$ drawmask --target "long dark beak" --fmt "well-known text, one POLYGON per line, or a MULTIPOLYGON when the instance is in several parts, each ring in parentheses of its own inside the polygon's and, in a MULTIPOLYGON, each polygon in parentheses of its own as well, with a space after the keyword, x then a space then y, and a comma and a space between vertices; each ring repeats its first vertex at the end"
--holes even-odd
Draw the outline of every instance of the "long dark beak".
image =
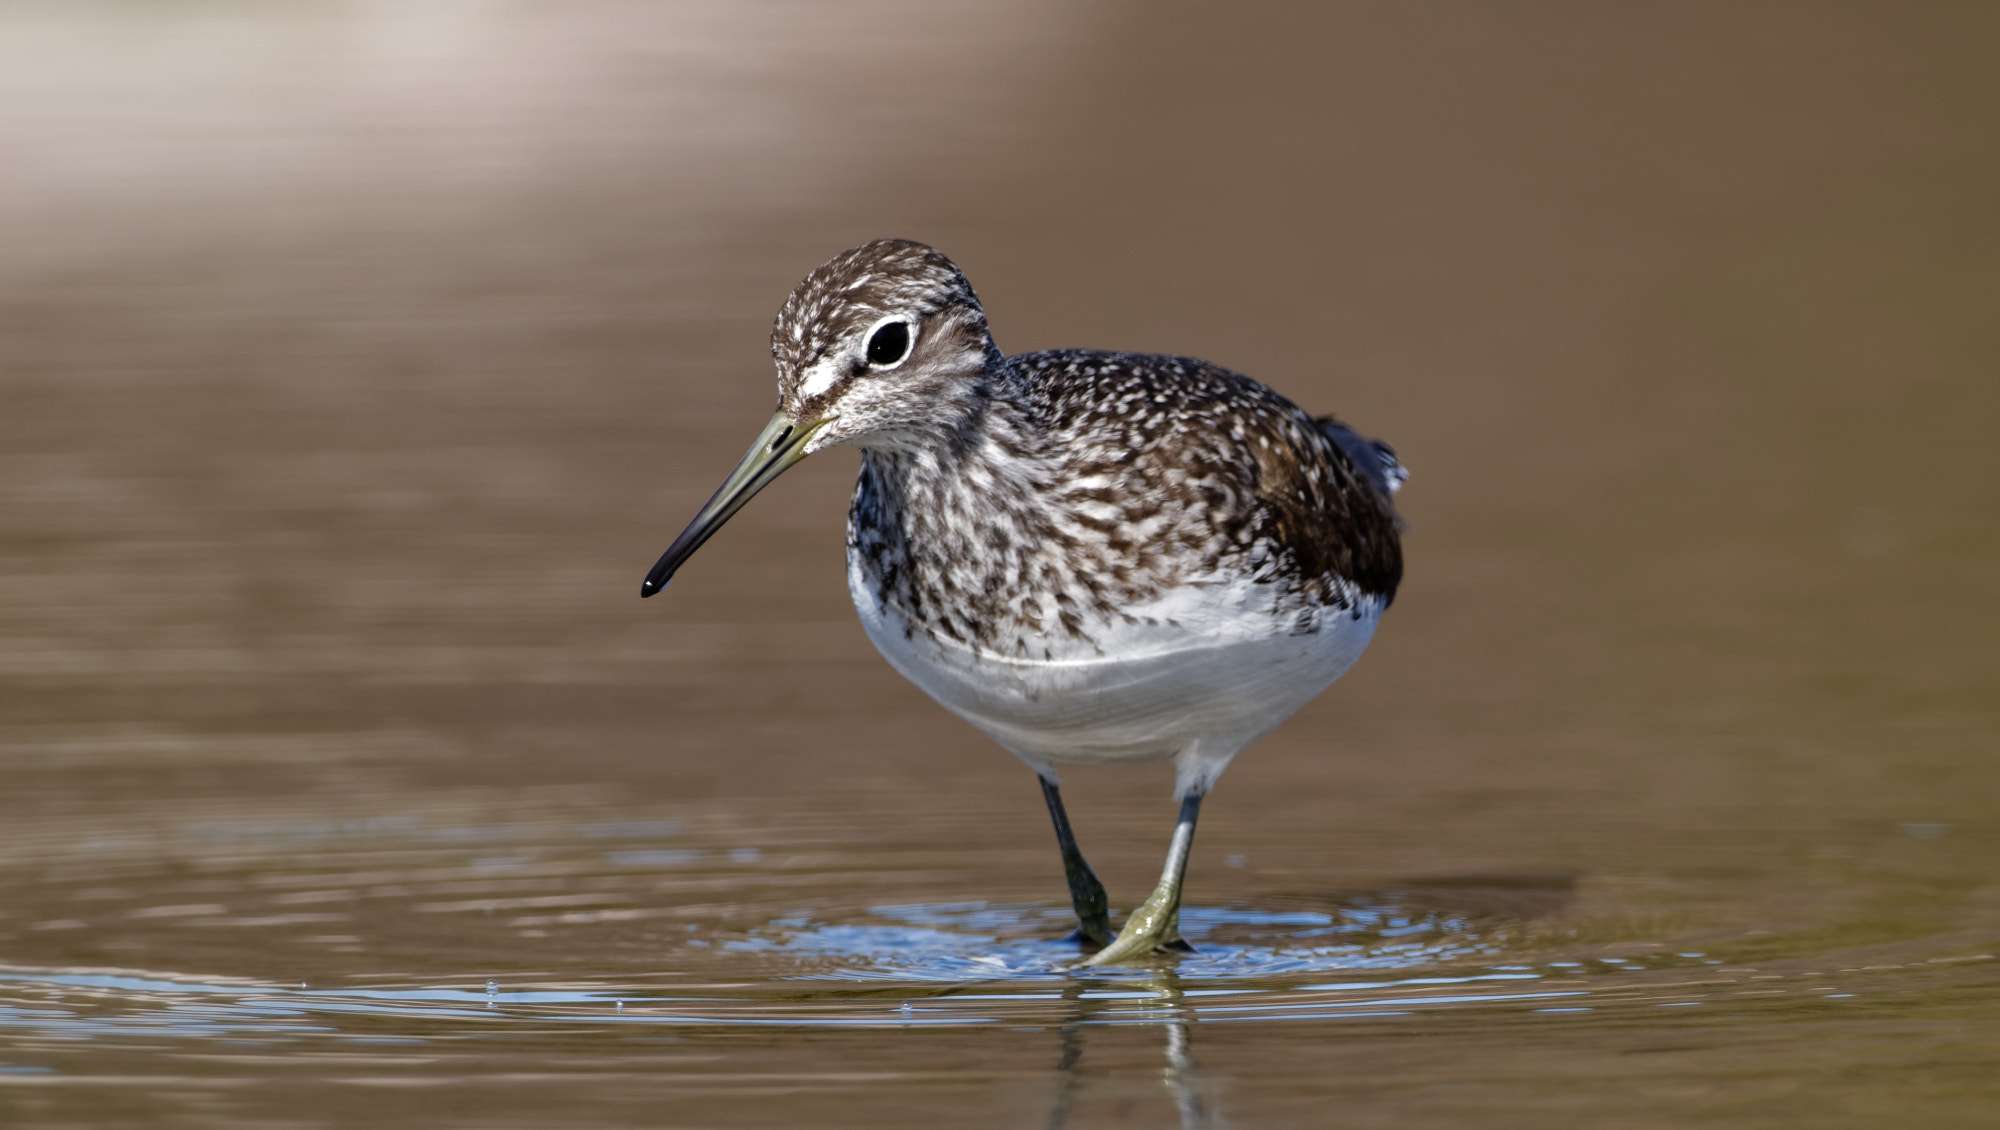
POLYGON ((643 582, 640 597, 650 597, 665 587, 679 567, 752 497, 791 466, 805 458, 808 441, 827 424, 821 420, 798 422, 781 412, 775 415, 725 481, 656 563, 643 582))

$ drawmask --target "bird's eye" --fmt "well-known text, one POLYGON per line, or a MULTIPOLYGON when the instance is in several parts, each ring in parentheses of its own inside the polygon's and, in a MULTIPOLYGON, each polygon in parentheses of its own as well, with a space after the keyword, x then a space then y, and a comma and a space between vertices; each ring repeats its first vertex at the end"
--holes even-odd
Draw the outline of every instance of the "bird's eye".
POLYGON ((909 323, 900 320, 882 322, 869 336, 866 347, 866 356, 869 363, 875 366, 893 366, 906 358, 911 348, 911 328, 909 323))

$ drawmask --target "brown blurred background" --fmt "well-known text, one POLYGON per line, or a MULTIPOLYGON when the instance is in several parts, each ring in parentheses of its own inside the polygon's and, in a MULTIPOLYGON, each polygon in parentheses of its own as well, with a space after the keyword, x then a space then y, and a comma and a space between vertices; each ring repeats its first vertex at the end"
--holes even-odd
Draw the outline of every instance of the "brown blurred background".
MULTIPOLYGON (((329 820, 569 806, 720 820, 765 843, 807 812, 854 844, 893 842, 936 864, 912 898, 1060 899, 1059 874, 1028 773, 902 682, 872 653, 849 608, 840 553, 851 454, 822 455, 763 494, 653 602, 637 600, 639 578, 753 435, 773 400, 767 325, 791 285, 834 252, 884 234, 927 240, 954 256, 978 287, 1004 350, 1081 346, 1197 354, 1393 441, 1411 469, 1407 585, 1360 667, 1231 770, 1205 817, 1191 898, 1342 889, 1438 875, 1576 874, 1582 919, 1637 915, 1632 931, 1832 929, 1886 913, 1905 939, 1993 928, 1997 614, 2000 610, 2000 317, 2000 9, 1980 4, 655 4, 9 4, 0 33, 0 853, 13 877, 0 943, 8 960, 218 967, 263 943, 108 935, 66 892, 115 871, 128 898, 189 844, 189 819, 329 820)), ((1116 890, 1144 888, 1171 820, 1165 772, 1076 773, 1079 832, 1116 890)))
POLYGON ((7 724, 19 734, 413 729, 474 755, 448 773, 605 774, 682 791, 820 787, 859 776, 1000 768, 1001 759, 899 747, 978 744, 872 659, 845 605, 838 533, 852 460, 833 454, 758 501, 661 602, 636 604, 633 579, 710 488, 771 401, 766 324, 792 281, 836 250, 887 232, 933 241, 966 266, 1007 350, 1082 345, 1204 355, 1396 441, 1413 468, 1409 585, 1368 663, 1274 743, 1305 757, 1308 732, 1341 728, 1357 760, 1493 757, 1438 749, 1445 731, 1542 746, 1752 738, 1808 778, 1837 766, 1927 796, 1946 750, 1991 736, 1994 589, 1996 284, 1994 19, 1984 8, 1474 6, 588 5, 553 12, 486 4, 291 5, 20 5, 6 16, 0 205, 12 236, 1 278, 7 724), (900 741, 870 713, 907 709, 923 741, 900 741))

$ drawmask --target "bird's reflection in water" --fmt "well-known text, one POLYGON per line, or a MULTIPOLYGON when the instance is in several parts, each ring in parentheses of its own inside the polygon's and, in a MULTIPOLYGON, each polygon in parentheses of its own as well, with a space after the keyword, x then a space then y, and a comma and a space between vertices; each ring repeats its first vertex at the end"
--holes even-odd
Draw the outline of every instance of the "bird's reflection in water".
POLYGON ((1163 1081, 1172 1096, 1178 1110, 1183 1128, 1206 1128, 1212 1125, 1208 1103, 1203 1093, 1203 1085, 1189 1050, 1190 1042, 1188 1026, 1184 1020, 1176 1019, 1166 1025, 1166 1062, 1162 1075, 1163 1081))
POLYGON ((1159 1027, 1164 1033, 1164 1062, 1160 1078, 1177 1110, 1183 1130, 1206 1130, 1216 1125, 1207 1086, 1192 1055, 1189 1025, 1177 976, 1166 971, 1142 982, 1079 982, 1065 991, 1064 998, 1074 1008, 1070 1020, 1061 1027, 1060 1056, 1056 1066, 1057 1089, 1047 1126, 1052 1130, 1065 1128, 1084 1084, 1080 1070, 1088 1033, 1093 1028, 1139 1024, 1159 1027), (1101 1019, 1099 1014, 1113 1008, 1129 1015, 1135 1002, 1127 994, 1150 989, 1160 1001, 1145 1019, 1101 1019), (1118 998, 1085 996, 1093 991, 1118 993, 1118 998))

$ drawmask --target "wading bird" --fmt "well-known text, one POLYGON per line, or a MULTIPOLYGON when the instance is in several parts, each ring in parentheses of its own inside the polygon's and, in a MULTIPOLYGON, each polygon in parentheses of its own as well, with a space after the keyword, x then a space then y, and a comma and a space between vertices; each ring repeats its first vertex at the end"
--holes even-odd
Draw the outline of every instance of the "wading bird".
POLYGON ((1187 947, 1177 933, 1181 888, 1200 802, 1233 757, 1335 681, 1365 649, 1402 576, 1399 521, 1390 498, 1407 476, 1390 449, 1327 417, 1314 418, 1258 381, 1195 359, 1075 349, 1003 356, 965 275, 939 251, 915 242, 883 239, 843 253, 811 273, 784 302, 771 335, 779 389, 778 410, 735 469, 644 579, 641 596, 651 596, 750 497, 804 457, 837 444, 861 449, 846 538, 850 591, 869 638, 901 674, 1036 770, 1052 816, 1083 941, 1099 965, 1187 947), (1056 763, 1172 762, 1181 809, 1159 885, 1113 938, 1105 892, 1076 845, 1057 787, 1056 763))

